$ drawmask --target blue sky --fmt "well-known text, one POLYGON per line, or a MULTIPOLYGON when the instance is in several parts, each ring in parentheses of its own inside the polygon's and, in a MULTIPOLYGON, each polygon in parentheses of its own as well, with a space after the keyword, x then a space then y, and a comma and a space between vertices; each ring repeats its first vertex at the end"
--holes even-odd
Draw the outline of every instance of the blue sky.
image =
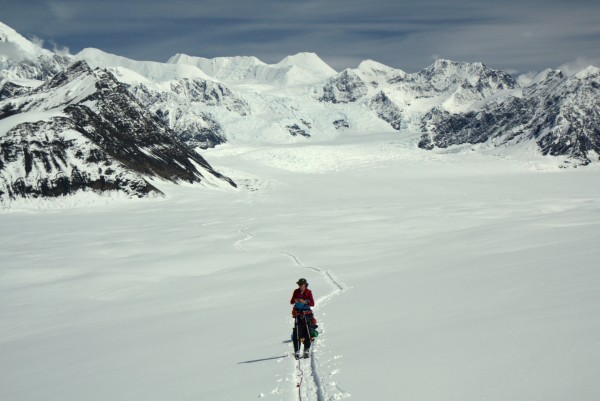
POLYGON ((412 73, 430 65, 437 57, 461 61, 480 61, 491 67, 521 73, 549 68, 568 68, 580 65, 600 65, 600 1, 576 0, 565 1, 551 0, 492 1, 488 0, 424 0, 420 1, 388 0, 230 0, 165 1, 145 0, 115 1, 62 0, 56 1, 27 0, 0 0, 0 20, 28 38, 36 37, 42 39, 47 47, 68 48, 72 54, 86 47, 94 47, 112 53, 139 60, 165 61, 177 52, 204 57, 251 55, 271 64, 288 55, 305 51, 314 52, 337 70, 358 65, 361 60, 371 59, 412 73))

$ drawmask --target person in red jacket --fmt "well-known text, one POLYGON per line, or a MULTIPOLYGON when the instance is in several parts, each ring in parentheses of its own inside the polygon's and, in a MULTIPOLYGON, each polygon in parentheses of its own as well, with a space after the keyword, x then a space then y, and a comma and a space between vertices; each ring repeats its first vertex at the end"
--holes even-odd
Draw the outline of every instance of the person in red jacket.
POLYGON ((294 306, 292 312, 295 322, 292 337, 294 348, 294 353, 297 360, 300 356, 300 351, 301 343, 305 344, 303 357, 309 358, 311 342, 313 338, 313 327, 314 317, 311 309, 315 304, 311 290, 307 289, 308 285, 306 279, 302 278, 297 281, 298 288, 294 290, 290 303, 294 306))
POLYGON ((308 284, 306 279, 300 278, 297 283, 299 288, 295 289, 293 293, 292 297, 290 301, 290 304, 294 305, 299 302, 305 305, 309 308, 315 306, 314 299, 312 293, 310 289, 308 289, 308 284))

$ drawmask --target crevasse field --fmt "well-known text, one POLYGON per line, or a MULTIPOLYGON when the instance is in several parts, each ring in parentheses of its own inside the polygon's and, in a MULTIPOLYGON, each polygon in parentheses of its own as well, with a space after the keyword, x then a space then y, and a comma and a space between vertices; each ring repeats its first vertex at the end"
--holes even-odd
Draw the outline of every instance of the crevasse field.
POLYGON ((89 203, 85 196, 59 202, 51 208, 16 207, 0 211, 0 401, 70 401, 297 400, 524 401, 595 401, 600 399, 600 191, 598 166, 559 169, 555 160, 533 157, 525 149, 501 156, 464 149, 439 154, 417 150, 411 138, 387 134, 349 137, 329 143, 251 147, 224 146, 202 153, 215 168, 236 180, 242 190, 177 186, 157 183, 169 196, 159 199, 89 203), (291 294, 299 277, 307 278, 317 301, 316 313, 321 331, 310 358, 297 365, 291 354, 291 294))

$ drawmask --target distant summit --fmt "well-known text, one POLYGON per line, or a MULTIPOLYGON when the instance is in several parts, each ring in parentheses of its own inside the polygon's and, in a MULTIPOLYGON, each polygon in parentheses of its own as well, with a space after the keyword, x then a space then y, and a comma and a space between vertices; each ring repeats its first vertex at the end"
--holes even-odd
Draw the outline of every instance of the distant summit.
POLYGON ((267 64, 255 57, 219 57, 211 59, 178 54, 169 59, 168 64, 189 65, 197 67, 214 79, 227 83, 256 83, 278 85, 308 84, 322 81, 327 78, 337 73, 314 53, 300 53, 295 55, 286 57, 276 64, 267 64))
POLYGON ((44 80, 63 70, 69 65, 70 61, 68 57, 55 54, 28 40, 8 26, 0 22, 0 86, 5 82, 9 80, 14 84, 21 86, 29 86, 38 84, 32 81, 44 80))
POLYGON ((25 60, 31 60, 41 56, 46 57, 51 57, 55 54, 35 44, 21 35, 10 27, 0 22, 0 59, 25 60))

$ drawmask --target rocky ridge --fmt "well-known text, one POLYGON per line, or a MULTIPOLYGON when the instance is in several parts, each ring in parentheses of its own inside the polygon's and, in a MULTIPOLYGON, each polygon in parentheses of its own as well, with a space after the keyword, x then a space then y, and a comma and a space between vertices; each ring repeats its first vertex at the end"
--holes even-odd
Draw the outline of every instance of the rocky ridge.
POLYGON ((117 81, 109 71, 97 69, 93 71, 84 61, 78 61, 36 88, 0 101, 0 198, 5 200, 20 197, 51 197, 72 194, 81 189, 99 191, 119 191, 131 196, 141 197, 160 192, 146 178, 181 182, 235 185, 232 181, 214 171, 200 155, 177 138, 175 134, 131 95, 126 86, 117 81))
POLYGON ((489 102, 480 109, 462 113, 451 113, 435 108, 423 117, 421 129, 423 133, 419 146, 426 149, 441 148, 463 144, 492 143, 496 146, 504 146, 525 141, 534 141, 543 155, 566 156, 583 165, 597 160, 600 153, 600 68, 590 67, 569 78, 559 71, 551 71, 542 79, 523 89, 522 96, 513 96, 489 102))

